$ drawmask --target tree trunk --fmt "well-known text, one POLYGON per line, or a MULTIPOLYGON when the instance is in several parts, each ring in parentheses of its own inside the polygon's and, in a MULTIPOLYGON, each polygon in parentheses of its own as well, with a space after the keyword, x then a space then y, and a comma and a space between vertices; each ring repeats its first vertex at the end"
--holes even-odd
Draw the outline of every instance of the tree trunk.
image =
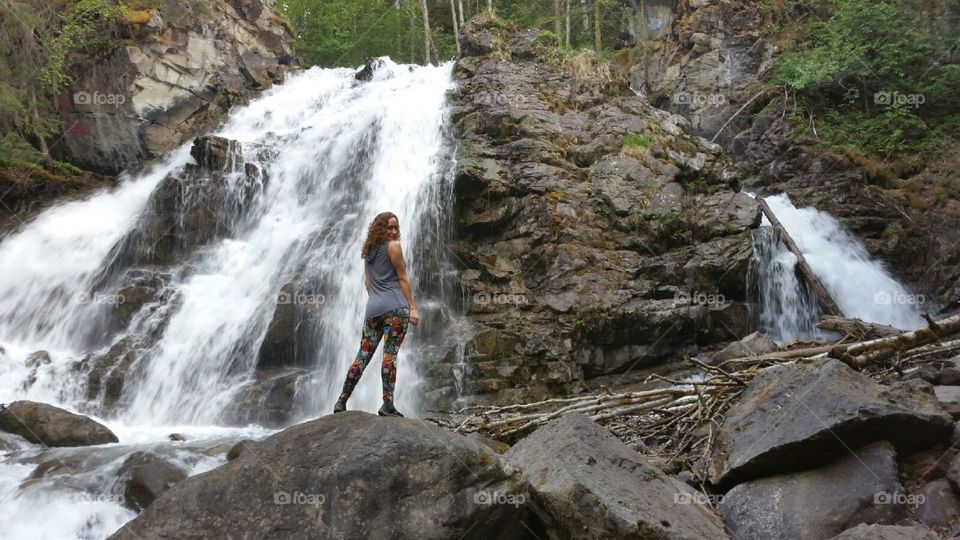
POLYGON ((588 36, 590 31, 589 13, 589 9, 587 4, 587 0, 580 0, 581 11, 582 19, 582 25, 584 34, 588 36))
POLYGON ((457 13, 455 2, 454 0, 450 0, 451 16, 458 57, 461 53, 460 42, 460 36, 458 24, 457 13))
POLYGON ((812 270, 799 248, 767 204, 764 199, 757 197, 757 201, 761 209, 771 223, 777 236, 782 240, 786 246, 797 258, 797 266, 814 293, 825 315, 843 315, 831 297, 829 293, 812 270))
MULTIPOLYGON (((49 166, 52 164, 52 160, 48 146, 45 140, 45 136, 41 133, 37 133, 37 137, 39 141, 40 149, 45 165, 49 166)), ((35 92, 31 90, 31 104, 32 112, 34 119, 35 127, 40 125, 40 118, 37 105, 37 101, 35 92)), ((37 129, 35 131, 41 132, 44 130, 37 129)))
POLYGON ((492 0, 487 0, 487 11, 491 13, 491 15, 494 11, 493 4, 492 0))
POLYGON ((421 0, 421 7, 423 14, 423 23, 425 35, 424 37, 425 43, 425 65, 431 65, 431 54, 430 52, 432 47, 429 20, 429 15, 426 0, 421 0))
POLYGON ((561 36, 561 19, 560 0, 554 0, 554 31, 559 42, 561 36))
POLYGON ((564 43, 567 48, 571 47, 570 46, 571 21, 570 6, 571 0, 565 0, 565 30, 564 43))
POLYGON ((459 23, 462 27, 465 21, 464 16, 463 0, 458 0, 459 13, 458 18, 459 16, 459 23))
POLYGON ((602 47, 601 30, 601 13, 600 0, 594 0, 594 47, 595 51, 600 51, 602 47))

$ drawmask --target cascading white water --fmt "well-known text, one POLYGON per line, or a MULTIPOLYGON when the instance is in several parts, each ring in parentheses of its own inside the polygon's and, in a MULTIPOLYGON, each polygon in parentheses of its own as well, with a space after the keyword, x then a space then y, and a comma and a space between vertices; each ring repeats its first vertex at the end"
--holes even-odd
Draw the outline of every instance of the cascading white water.
MULTIPOLYGON (((919 312, 925 297, 908 292, 880 262, 871 258, 862 244, 833 217, 814 208, 796 208, 785 193, 764 199, 795 242, 814 272, 824 285, 845 316, 907 330, 921 327, 924 322, 919 312)), ((751 287, 755 288, 760 305, 759 321, 761 328, 779 342, 819 337, 815 326, 820 317, 820 311, 813 296, 798 279, 795 272, 796 257, 781 244, 775 243, 767 221, 764 217, 765 231, 754 231, 754 251, 750 272, 751 287)))
MULTIPOLYGON (((358 345, 366 296, 360 247, 372 216, 388 209, 399 216, 403 246, 415 291, 438 288, 438 276, 421 276, 441 266, 445 198, 451 189, 452 144, 447 131, 445 95, 452 87, 451 66, 404 66, 383 59, 368 82, 355 80, 352 69, 312 69, 295 75, 243 108, 234 111, 215 135, 240 142, 242 161, 262 171, 263 180, 253 201, 240 212, 219 212, 221 234, 165 270, 165 304, 149 303, 132 317, 127 330, 108 335, 88 331, 113 297, 100 286, 116 276, 106 269, 136 269, 140 261, 125 259, 120 244, 135 231, 155 187, 192 162, 187 143, 146 173, 126 180, 117 189, 47 211, 0 243, 0 403, 27 398, 86 412, 101 410, 84 399, 86 382, 76 374, 77 360, 133 334, 156 333, 129 370, 120 409, 103 413, 99 419, 118 434, 122 450, 95 467, 87 489, 108 496, 83 505, 68 505, 66 495, 77 490, 45 480, 24 491, 17 486, 39 458, 35 448, 21 441, 22 450, 0 464, 0 505, 24 511, 18 531, 43 531, 35 509, 50 513, 73 512, 54 537, 103 538, 133 515, 111 499, 107 479, 129 453, 146 445, 168 448, 167 433, 187 433, 190 449, 210 446, 224 438, 249 436, 252 428, 219 428, 238 395, 256 380, 258 353, 285 284, 312 283, 309 295, 295 289, 291 302, 307 301, 316 312, 316 353, 301 369, 305 374, 297 384, 295 420, 329 413, 358 345), (41 349, 50 352, 50 364, 26 365, 26 355, 41 349)), ((408 413, 416 413, 418 328, 412 327, 399 355, 397 407, 408 413)), ((376 410, 380 401, 379 353, 350 400, 350 409, 376 410)), ((245 188, 242 162, 234 173, 225 175, 225 190, 239 192, 245 188)), ((182 455, 177 462, 195 473, 200 469, 182 455)), ((421 308, 442 304, 418 296, 421 308)), ((202 198, 204 194, 187 192, 184 196, 202 198)))

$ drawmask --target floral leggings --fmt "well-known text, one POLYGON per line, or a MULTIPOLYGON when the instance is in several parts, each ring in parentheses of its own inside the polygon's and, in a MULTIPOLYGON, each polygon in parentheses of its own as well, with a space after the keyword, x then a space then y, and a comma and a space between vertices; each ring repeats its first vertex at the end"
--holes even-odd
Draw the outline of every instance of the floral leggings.
POLYGON ((384 403, 392 405, 397 372, 396 359, 399 348, 403 341, 409 320, 409 309, 404 307, 395 309, 383 314, 365 319, 363 328, 360 348, 348 371, 340 397, 345 402, 351 395, 362 374, 375 352, 382 337, 385 342, 381 372, 383 399, 384 403))

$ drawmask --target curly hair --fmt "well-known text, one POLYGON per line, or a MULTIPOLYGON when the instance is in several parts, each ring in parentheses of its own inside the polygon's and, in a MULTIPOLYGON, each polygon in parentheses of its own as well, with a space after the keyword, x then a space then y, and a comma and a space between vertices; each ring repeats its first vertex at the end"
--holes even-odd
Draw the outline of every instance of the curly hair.
MULTIPOLYGON (((391 212, 383 212, 375 216, 375 217, 369 225, 367 235, 361 250, 361 257, 366 258, 372 248, 390 240, 389 232, 387 228, 388 223, 391 218, 399 218, 391 212)), ((399 240, 399 230, 397 237, 399 240)))

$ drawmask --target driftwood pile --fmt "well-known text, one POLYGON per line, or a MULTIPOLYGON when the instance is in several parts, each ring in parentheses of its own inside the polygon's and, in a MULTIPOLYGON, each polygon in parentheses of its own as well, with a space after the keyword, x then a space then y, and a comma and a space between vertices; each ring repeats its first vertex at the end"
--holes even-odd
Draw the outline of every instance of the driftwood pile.
POLYGON ((923 364, 955 357, 960 351, 960 314, 940 321, 927 320, 928 325, 915 331, 890 333, 890 328, 853 319, 826 317, 822 323, 825 327, 846 332, 844 336, 835 342, 782 349, 770 354, 734 359, 712 365, 690 358, 691 371, 678 380, 652 374, 648 380, 650 388, 636 391, 616 392, 606 390, 593 394, 521 404, 469 407, 453 413, 454 422, 443 422, 448 428, 461 433, 475 433, 505 441, 513 441, 551 420, 571 412, 580 412, 607 426, 622 439, 640 452, 670 468, 689 467, 709 451, 715 434, 731 401, 762 368, 774 364, 807 362, 828 357, 837 359, 884 382, 909 376, 923 364))

